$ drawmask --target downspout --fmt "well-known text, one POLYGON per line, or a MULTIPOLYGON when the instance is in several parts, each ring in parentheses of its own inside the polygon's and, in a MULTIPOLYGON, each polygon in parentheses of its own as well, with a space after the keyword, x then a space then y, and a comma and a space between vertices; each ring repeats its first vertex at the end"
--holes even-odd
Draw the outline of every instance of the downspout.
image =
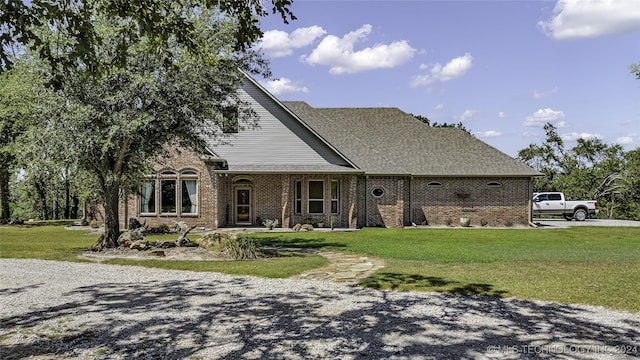
POLYGON ((413 217, 412 200, 413 196, 412 189, 413 176, 411 175, 410 175, 408 187, 409 197, 409 219, 412 226, 414 224, 413 217))
POLYGON ((539 226, 534 223, 533 224, 532 211, 532 187, 533 177, 530 177, 528 183, 528 224, 532 227, 536 228, 539 226))

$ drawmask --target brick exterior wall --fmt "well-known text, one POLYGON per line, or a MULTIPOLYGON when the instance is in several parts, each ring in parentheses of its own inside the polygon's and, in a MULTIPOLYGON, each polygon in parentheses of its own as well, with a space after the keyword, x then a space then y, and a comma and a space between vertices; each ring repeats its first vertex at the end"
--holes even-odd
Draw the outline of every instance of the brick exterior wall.
POLYGON ((405 207, 405 203, 408 205, 405 189, 407 179, 403 177, 387 176, 372 176, 368 177, 361 177, 359 189, 360 194, 359 201, 361 200, 360 213, 364 215, 360 221, 360 226, 377 227, 389 227, 405 225, 408 220, 408 207, 405 207), (383 195, 379 197, 374 196, 374 189, 378 189, 383 191, 383 195))
POLYGON ((488 226, 527 225, 530 219, 530 200, 531 196, 528 178, 478 178, 456 177, 416 177, 371 176, 358 178, 358 207, 361 214, 358 223, 359 227, 375 227, 379 226, 390 227, 401 225, 408 226, 412 224, 441 226, 450 223, 455 226, 459 225, 459 218, 463 215, 470 216, 472 226, 480 226, 483 222, 488 226), (384 195, 377 198, 372 194, 375 188, 383 189, 384 195), (429 186, 430 183, 439 183, 441 187, 429 186), (498 187, 487 185, 491 183, 502 185, 498 187))
MULTIPOLYGON (((159 182, 156 175, 156 215, 140 214, 140 196, 136 194, 130 194, 125 202, 121 204, 119 213, 121 229, 126 229, 129 219, 136 218, 150 227, 156 227, 161 224, 167 224, 171 226, 179 221, 192 225, 207 227, 214 227, 216 218, 215 207, 217 195, 210 168, 194 152, 182 150, 180 152, 174 151, 167 157, 156 163, 153 167, 155 173, 159 174, 164 171, 172 171, 179 175, 184 171, 190 170, 197 172, 198 209, 196 214, 180 214, 179 208, 177 214, 162 214, 159 209, 160 205, 158 196, 159 182)), ((181 183, 177 180, 178 195, 181 191, 181 183)), ((180 208, 179 202, 176 207, 180 208)))
MULTIPOLYGON (((396 176, 364 176, 329 174, 244 174, 215 173, 212 167, 205 164, 198 155, 188 151, 183 151, 157 163, 154 167, 156 174, 166 171, 172 171, 178 174, 186 170, 196 171, 198 181, 198 213, 194 215, 188 214, 161 214, 159 210, 159 200, 156 196, 156 214, 140 214, 140 196, 132 193, 120 207, 120 223, 124 230, 130 218, 136 218, 152 227, 162 224, 172 225, 180 220, 190 225, 209 228, 235 226, 235 192, 238 187, 251 189, 251 226, 261 226, 265 219, 277 219, 282 227, 291 227, 298 223, 305 223, 308 218, 323 219, 325 227, 329 227, 332 215, 337 227, 391 227, 399 225, 409 226, 412 222, 421 225, 459 225, 460 215, 470 216, 472 226, 480 226, 482 222, 489 226, 526 225, 530 219, 530 206, 531 190, 529 178, 404 177, 396 176), (308 210, 308 180, 322 180, 324 184, 324 214, 310 214, 308 210), (338 214, 331 214, 331 179, 340 181, 338 214), (296 181, 302 181, 302 212, 295 213, 296 181), (378 198, 373 195, 374 189, 381 189, 385 193, 378 198), (440 183, 441 187, 428 186, 431 183, 440 183), (500 183, 499 187, 488 186, 489 183, 500 183)), ((159 181, 156 181, 156 194, 159 187, 159 181)), ((178 180, 178 194, 181 185, 178 180)))
POLYGON ((449 222, 453 225, 459 225, 459 219, 462 214, 470 217, 472 226, 479 226, 484 222, 489 226, 527 225, 530 219, 530 204, 531 194, 529 178, 468 178, 460 177, 432 178, 426 177, 422 178, 413 178, 411 185, 411 207, 412 219, 416 224, 445 225, 449 222), (501 187, 492 187, 487 185, 491 183, 500 183, 501 187), (442 187, 429 186, 429 183, 440 183, 442 187))

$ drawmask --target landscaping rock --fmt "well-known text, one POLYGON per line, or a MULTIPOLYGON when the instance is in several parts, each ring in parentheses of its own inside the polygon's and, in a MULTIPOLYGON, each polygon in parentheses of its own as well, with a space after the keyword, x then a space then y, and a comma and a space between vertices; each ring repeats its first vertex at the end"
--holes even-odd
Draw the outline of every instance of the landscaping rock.
POLYGON ((118 245, 122 247, 129 247, 134 242, 140 240, 146 240, 144 233, 144 229, 143 227, 135 229, 126 231, 121 234, 118 239, 118 245))
POLYGON ((129 246, 130 249, 135 250, 145 250, 149 249, 149 245, 146 239, 144 240, 136 240, 132 242, 131 243, 129 246))
POLYGON ((181 233, 186 231, 191 228, 190 227, 188 224, 183 221, 177 221, 174 226, 173 231, 177 233, 181 233))
POLYGON ((163 248, 169 248, 176 247, 176 245, 177 245, 175 241, 159 241, 156 243, 156 247, 163 248))

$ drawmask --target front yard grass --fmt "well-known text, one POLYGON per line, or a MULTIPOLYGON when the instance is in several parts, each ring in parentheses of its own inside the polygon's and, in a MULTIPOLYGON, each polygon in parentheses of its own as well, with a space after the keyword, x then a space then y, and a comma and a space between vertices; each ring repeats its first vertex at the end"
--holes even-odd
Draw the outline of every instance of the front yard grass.
MULTIPOLYGON (((70 231, 61 226, 28 226, 0 226, 0 258, 26 258, 61 261, 90 262, 77 257, 97 240, 100 235, 88 235, 85 231, 76 230, 70 231)), ((219 272, 236 275, 250 275, 271 278, 284 278, 296 275, 308 270, 326 265, 328 260, 319 256, 303 254, 280 253, 280 256, 258 261, 191 261, 115 259, 102 262, 108 264, 130 265, 179 270, 219 272)), ((174 234, 152 235, 147 237, 150 242, 161 240, 176 240, 178 235, 174 234)), ((190 235, 189 238, 195 238, 199 235, 190 235)))
MULTIPOLYGON (((324 248, 379 257, 386 262, 386 267, 363 281, 360 285, 380 289, 434 291, 463 295, 484 295, 596 305, 635 312, 640 310, 640 228, 577 227, 566 229, 365 229, 354 232, 264 233, 254 235, 262 245, 274 246, 324 248)), ((97 240, 97 235, 87 235, 80 231, 69 231, 61 227, 0 227, 0 257, 19 258, 33 258, 64 261, 81 261, 76 256, 97 240)), ((274 278, 291 276, 326 263, 325 259, 315 256, 291 256, 274 258, 262 261, 224 262, 111 260, 109 263, 155 267, 180 270, 213 271, 239 275, 254 275, 274 278)))
POLYGON ((356 232, 337 232, 281 233, 276 236, 261 235, 263 244, 323 247, 344 251, 376 256, 385 260, 386 267, 363 281, 360 285, 380 289, 435 291, 463 295, 486 295, 595 305, 636 312, 640 311, 640 228, 577 227, 566 229, 366 229, 356 232))

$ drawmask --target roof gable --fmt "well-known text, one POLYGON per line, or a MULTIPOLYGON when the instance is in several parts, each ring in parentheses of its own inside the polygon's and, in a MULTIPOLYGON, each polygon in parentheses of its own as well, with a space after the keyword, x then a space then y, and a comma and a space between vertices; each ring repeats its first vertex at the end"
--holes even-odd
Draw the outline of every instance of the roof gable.
POLYGON ((217 157, 227 162, 229 171, 262 172, 350 172, 359 171, 351 162, 284 106, 257 83, 247 76, 240 95, 241 99, 249 104, 259 117, 257 128, 242 129, 236 134, 228 134, 223 143, 219 143, 214 138, 208 145, 217 157))

